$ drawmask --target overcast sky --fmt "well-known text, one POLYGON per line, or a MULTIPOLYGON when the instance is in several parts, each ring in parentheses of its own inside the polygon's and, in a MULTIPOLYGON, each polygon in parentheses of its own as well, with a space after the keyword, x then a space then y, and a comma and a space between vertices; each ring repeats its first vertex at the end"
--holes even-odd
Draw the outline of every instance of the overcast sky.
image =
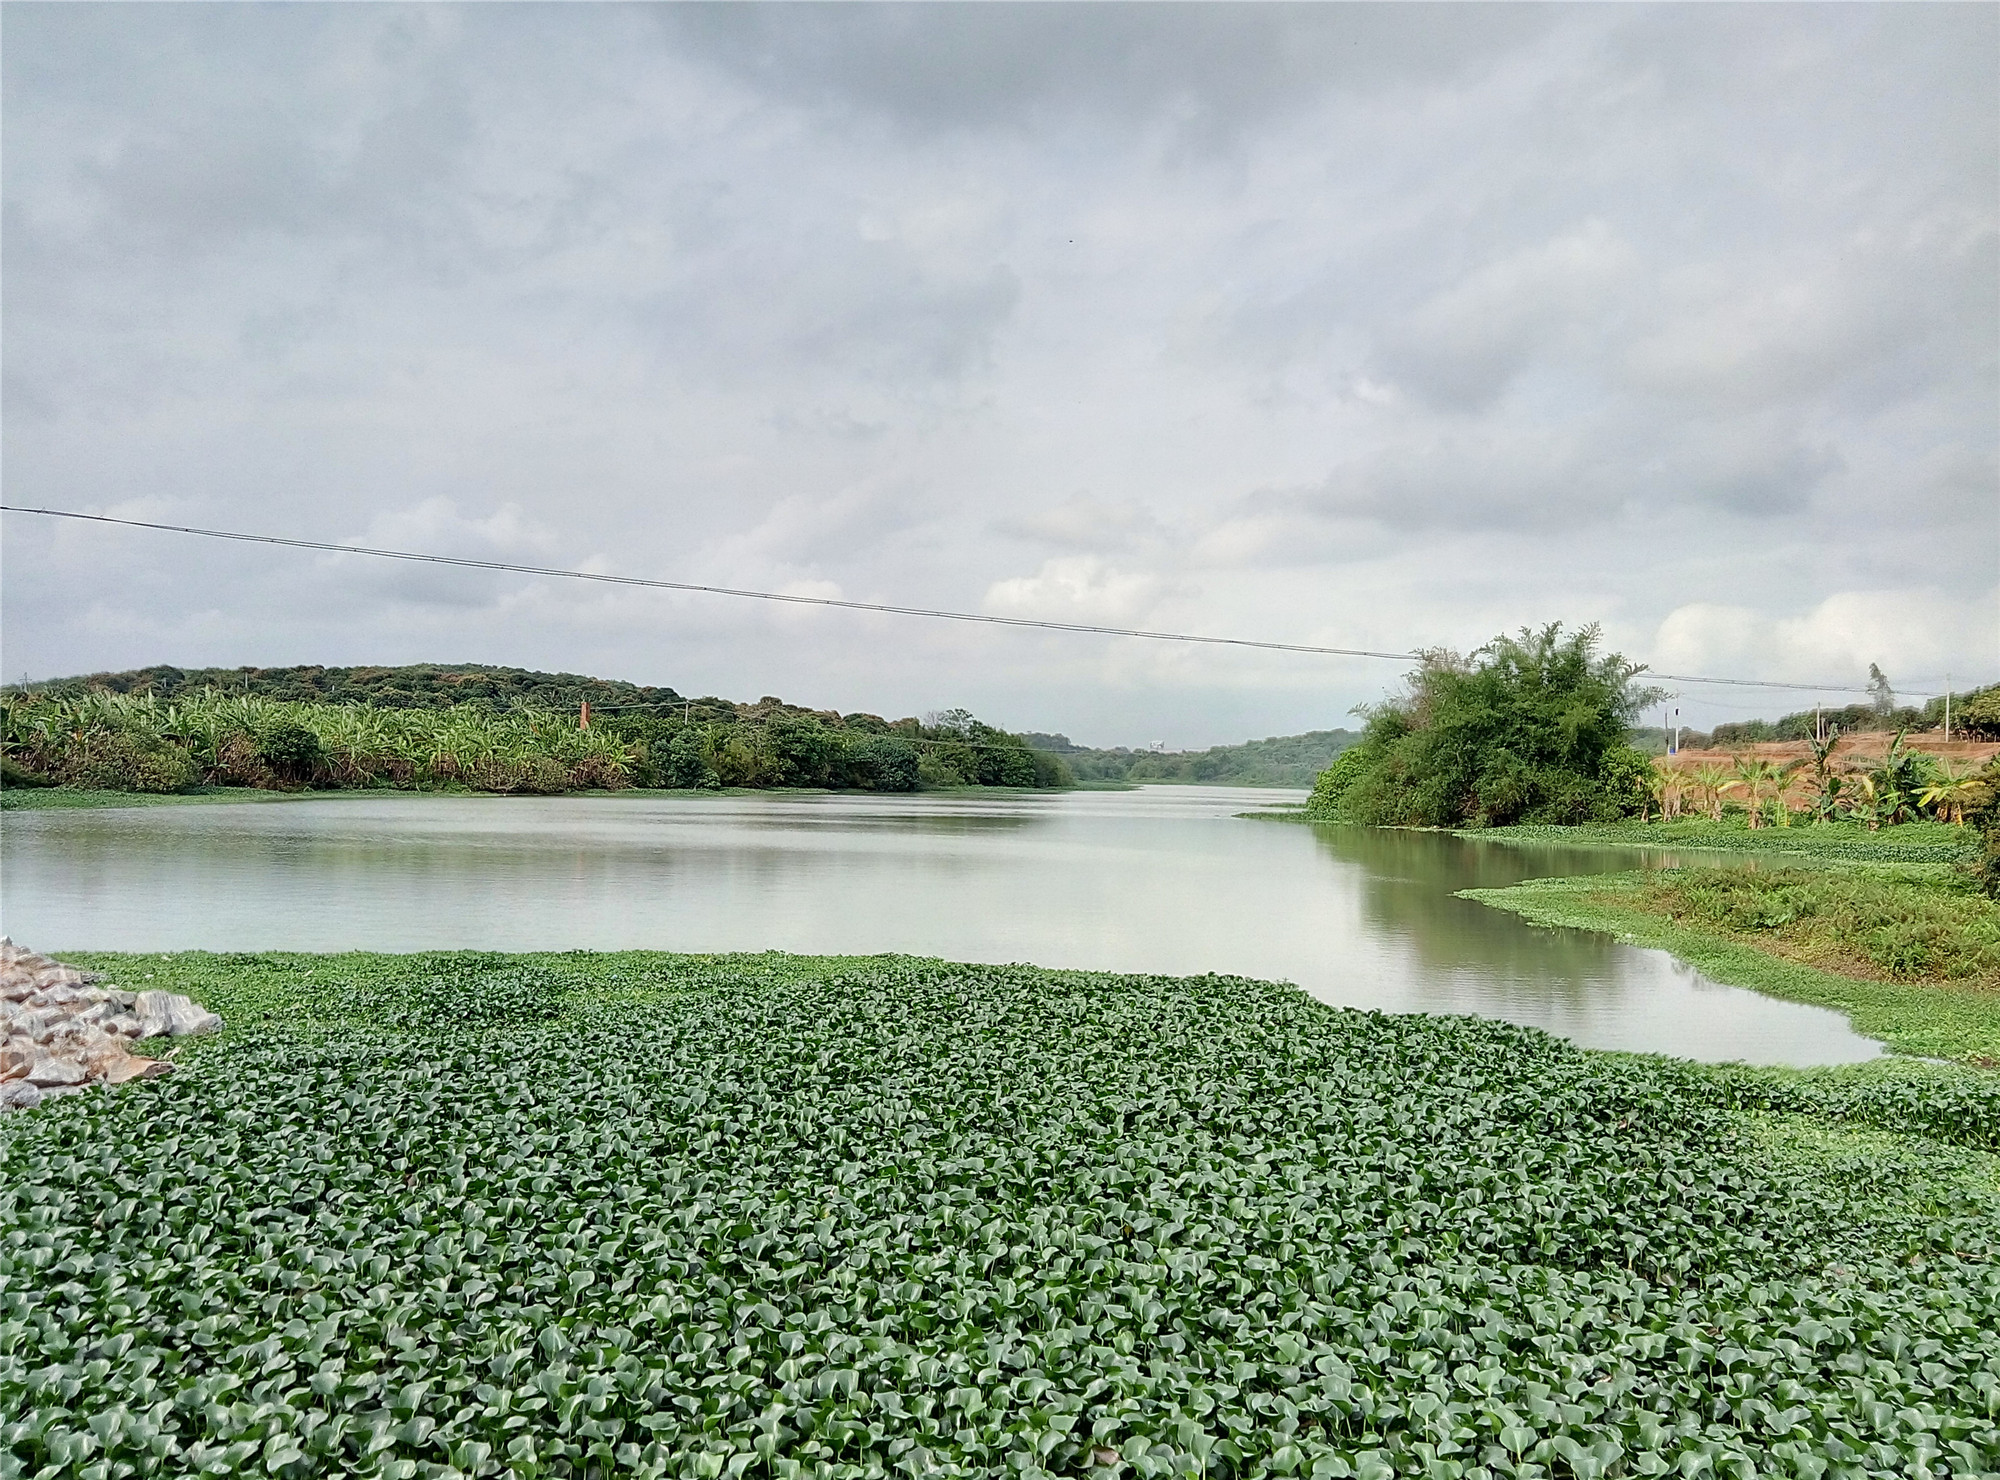
MULTIPOLYGON (((1466 647, 1521 623, 1601 621, 1613 646, 1664 671, 1860 684, 1874 660, 1904 689, 2000 677, 2000 9, 1990 5, 728 6, 34 5, 4 7, 4 445, 7 503, 856 599, 1369 648, 1466 647)), ((1397 681, 1398 665, 986 629, 231 546, 5 516, 5 677, 130 666, 486 661, 897 715, 963 705, 998 723, 1100 742, 1199 745, 1335 725, 1397 681)), ((1683 708, 1700 723, 1793 709, 1811 697, 1688 689, 1683 708)))

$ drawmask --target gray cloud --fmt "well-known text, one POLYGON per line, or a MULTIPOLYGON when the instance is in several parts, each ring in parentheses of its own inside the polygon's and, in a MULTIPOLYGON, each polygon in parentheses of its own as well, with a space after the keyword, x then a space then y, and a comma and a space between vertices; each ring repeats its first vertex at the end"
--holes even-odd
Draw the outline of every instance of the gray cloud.
MULTIPOLYGON (((11 500, 386 543, 927 605, 1112 615, 1182 628, 1364 646, 1469 645, 1530 620, 1599 618, 1633 653, 1818 680, 1866 670, 2000 672, 1991 612, 1999 531, 2000 15, 1987 6, 94 6, 10 5, 4 61, 4 445, 11 500)), ((946 628, 394 569, 7 520, 3 596, 8 676, 137 664, 469 658, 616 673, 687 688, 910 713, 960 702, 1022 726, 1201 743, 1328 724, 1393 677, 1369 669, 946 628)))
POLYGON ((999 1, 973 6, 890 4, 842 15, 813 4, 691 4, 663 8, 657 13, 670 37, 720 62, 753 86, 799 102, 888 118, 918 130, 1015 125, 1044 113, 1149 117, 1165 114, 1187 122, 1234 124, 1337 90, 1367 92, 1460 74, 1546 31, 1556 19, 1548 9, 1455 3, 1421 7, 1278 3, 1251 7, 1091 5, 1048 6, 999 1))

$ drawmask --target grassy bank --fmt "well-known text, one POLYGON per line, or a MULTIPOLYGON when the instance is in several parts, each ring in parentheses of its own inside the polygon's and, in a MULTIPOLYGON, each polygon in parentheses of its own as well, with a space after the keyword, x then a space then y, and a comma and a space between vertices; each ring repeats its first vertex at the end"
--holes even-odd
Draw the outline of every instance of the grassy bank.
POLYGON ((1636 871, 1630 873, 1530 881, 1507 888, 1465 891, 1465 896, 1520 915, 1535 925, 1604 931, 1634 944, 1666 950, 1717 981, 1792 1000, 1834 1008, 1848 1014, 1857 1032, 1881 1041, 1902 1054, 2000 1066, 2000 992, 1987 985, 1944 981, 1900 981, 1836 971, 1775 952, 1776 941, 1734 938, 1715 924, 1672 919, 1662 909, 1658 874, 1636 871))
POLYGON ((1634 1475, 1666 1472, 1977 1475, 2000 1449, 2000 1223, 1988 1156, 2000 1143, 2000 1076, 1790 1078, 1588 1053, 1540 1032, 1494 1022, 1340 1012, 1280 984, 1125 977, 914 960, 561 955, 84 957, 125 984, 191 991, 229 1019, 223 1035, 184 1045, 181 1074, 0 1119, 0 1453, 17 1473, 802 1476, 971 1475, 1634 1475))
MULTIPOLYGON (((302 792, 282 792, 242 787, 201 787, 178 793, 146 793, 65 787, 9 788, 0 789, 0 811, 29 810, 65 810, 288 801, 316 793, 302 792)), ((352 792, 338 795, 366 795, 352 792)))

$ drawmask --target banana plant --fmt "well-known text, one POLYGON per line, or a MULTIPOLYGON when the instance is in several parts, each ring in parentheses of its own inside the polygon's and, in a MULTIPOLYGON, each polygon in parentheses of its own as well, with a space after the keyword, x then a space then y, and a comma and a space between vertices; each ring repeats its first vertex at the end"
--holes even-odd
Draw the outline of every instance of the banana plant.
POLYGON ((1727 783, 1727 789, 1742 790, 1746 795, 1746 809, 1749 826, 1753 829, 1760 829, 1764 824, 1763 800, 1765 790, 1778 773, 1778 768, 1768 760, 1740 756, 1735 758, 1733 779, 1727 783))
POLYGON ((1723 813, 1723 796, 1734 784, 1729 770, 1714 762, 1705 762, 1688 773, 1690 781, 1703 801, 1712 820, 1720 821, 1723 813))
POLYGON ((1921 806, 1931 809, 1933 815, 1956 826, 1963 826, 1964 807, 1975 798, 1981 785, 1976 779, 1976 767, 1944 759, 1935 763, 1934 776, 1918 791, 1918 799, 1921 806))
POLYGON ((1878 763, 1867 771, 1874 813, 1879 819, 1871 828, 1884 823, 1892 824, 1918 815, 1920 794, 1936 775, 1936 766, 1932 759, 1908 748, 1904 731, 1899 731, 1878 763))

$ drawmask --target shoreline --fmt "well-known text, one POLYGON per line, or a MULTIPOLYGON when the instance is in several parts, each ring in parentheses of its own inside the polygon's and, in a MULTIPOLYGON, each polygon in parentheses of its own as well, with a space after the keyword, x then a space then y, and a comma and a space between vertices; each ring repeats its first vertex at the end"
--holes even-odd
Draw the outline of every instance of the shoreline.
POLYGON ((990 786, 922 787, 906 792, 808 787, 750 788, 642 788, 595 789, 550 793, 480 791, 469 788, 421 788, 373 787, 278 790, 259 788, 220 787, 173 793, 149 793, 57 788, 7 788, 0 791, 0 811, 108 810, 180 805, 230 805, 313 801, 349 798, 390 798, 587 799, 594 800, 779 796, 1065 795, 1078 791, 1133 791, 1139 787, 1126 783, 1081 783, 1075 786, 1054 788, 990 786))
MULTIPOLYGON (((1989 1073, 2000 1069, 2000 989, 1947 982, 1903 982, 1851 975, 1800 962, 1759 943, 1673 920, 1636 904, 1638 885, 1648 874, 1680 867, 1678 860, 1607 874, 1555 875, 1501 887, 1457 891, 1457 896, 1515 915, 1536 928, 1587 930, 1642 948, 1662 950, 1719 984, 1842 1012, 1856 1033, 1881 1043, 1889 1055, 1989 1073)), ((1890 880, 1945 873, 1970 861, 1979 849, 1976 831, 1939 822, 1906 823, 1871 831, 1850 822, 1762 828, 1691 818, 1663 822, 1477 829, 1412 829, 1507 847, 1622 850, 1639 855, 1710 855, 1710 867, 1733 855, 1753 868, 1760 858, 1781 866, 1857 870, 1890 880)), ((1325 826, 1360 826, 1276 811, 1237 814, 1255 820, 1303 821, 1325 826)))
POLYGON ((1642 948, 1663 950, 1719 984, 1751 990, 1770 997, 1833 1009, 1846 1015, 1855 1032, 1882 1043, 1892 1055, 2000 1071, 2000 993, 1988 988, 1869 979, 1814 967, 1741 940, 1676 922, 1623 900, 1644 877, 1644 870, 1625 873, 1537 879, 1506 887, 1458 891, 1458 896, 1516 915, 1537 928, 1590 930, 1642 948))

